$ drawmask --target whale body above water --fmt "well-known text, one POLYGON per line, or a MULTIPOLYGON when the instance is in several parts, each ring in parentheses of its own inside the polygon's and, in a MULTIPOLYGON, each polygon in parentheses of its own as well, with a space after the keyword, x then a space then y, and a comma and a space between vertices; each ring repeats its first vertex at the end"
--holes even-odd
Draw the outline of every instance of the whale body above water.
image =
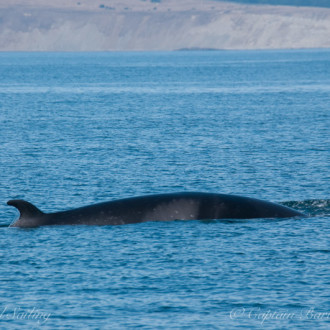
POLYGON ((184 192, 182 193, 173 193, 142 196, 122 199, 100 203, 60 212, 52 213, 45 213, 29 202, 22 200, 10 200, 6 204, 16 207, 20 213, 19 219, 14 222, 10 227, 35 227, 53 225, 118 225, 138 223, 149 221, 197 220, 232 219, 273 218, 284 218, 301 216, 305 216, 298 211, 288 207, 278 204, 257 199, 232 195, 210 193, 192 192, 184 192))

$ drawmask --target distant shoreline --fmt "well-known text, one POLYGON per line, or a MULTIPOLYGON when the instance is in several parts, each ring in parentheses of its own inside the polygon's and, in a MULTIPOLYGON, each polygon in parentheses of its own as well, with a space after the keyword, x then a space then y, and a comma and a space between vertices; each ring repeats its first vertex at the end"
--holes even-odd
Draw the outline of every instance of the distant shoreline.
POLYGON ((59 0, 52 2, 45 0, 13 0, 9 6, 5 0, 0 0, 0 51, 175 51, 218 50, 300 49, 330 48, 330 9, 324 8, 278 6, 262 5, 247 5, 229 2, 221 2, 205 0, 183 0, 178 3, 174 0, 163 0, 159 2, 125 0, 121 1, 103 0, 99 3, 91 3, 86 0, 78 2, 71 0, 59 0), (117 10, 104 10, 109 6, 117 10))
POLYGON ((39 54, 66 54, 84 54, 93 53, 98 54, 105 53, 138 53, 176 53, 185 52, 189 53, 200 52, 222 52, 220 53, 229 52, 282 52, 317 51, 330 51, 330 47, 325 48, 283 48, 275 49, 277 48, 269 49, 192 49, 194 50, 188 49, 164 50, 115 50, 105 51, 101 50, 75 51, 40 51, 28 50, 10 51, 6 51, 0 50, 0 55, 8 53, 20 54, 39 54))

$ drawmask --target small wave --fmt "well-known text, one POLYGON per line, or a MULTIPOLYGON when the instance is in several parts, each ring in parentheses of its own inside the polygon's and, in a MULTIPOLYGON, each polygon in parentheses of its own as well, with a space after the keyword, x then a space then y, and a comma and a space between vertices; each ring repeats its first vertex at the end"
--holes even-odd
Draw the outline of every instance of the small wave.
POLYGON ((329 216, 330 214, 330 200, 328 199, 316 199, 314 200, 292 201, 282 202, 281 204, 298 210, 302 212, 311 216, 329 216))

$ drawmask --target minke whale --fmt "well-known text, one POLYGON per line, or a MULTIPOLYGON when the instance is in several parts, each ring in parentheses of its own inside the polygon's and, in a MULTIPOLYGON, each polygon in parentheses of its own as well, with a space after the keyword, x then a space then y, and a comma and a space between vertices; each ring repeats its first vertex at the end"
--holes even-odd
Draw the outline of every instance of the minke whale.
POLYGON ((16 207, 20 213, 19 219, 9 226, 13 227, 35 227, 53 225, 118 225, 138 223, 150 221, 197 220, 230 219, 273 218, 283 218, 301 216, 305 215, 291 208, 278 204, 257 199, 238 196, 212 193, 188 192, 174 193, 142 196, 111 201, 82 207, 70 210, 53 213, 45 213, 29 202, 22 200, 9 200, 6 204, 16 207))

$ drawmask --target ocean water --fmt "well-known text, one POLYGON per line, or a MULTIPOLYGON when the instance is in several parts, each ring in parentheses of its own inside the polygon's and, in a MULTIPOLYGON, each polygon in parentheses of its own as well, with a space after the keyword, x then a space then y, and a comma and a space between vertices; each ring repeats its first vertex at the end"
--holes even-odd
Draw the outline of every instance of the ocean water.
POLYGON ((297 51, 214 51, 143 53, 0 53, 0 261, 0 329, 62 328, 111 329, 257 329, 261 328, 330 329, 329 221, 330 217, 329 189, 330 139, 330 50, 301 50, 297 51), (109 200, 147 194, 179 191, 200 191, 235 194, 283 203, 306 213, 309 217, 297 219, 268 219, 153 222, 120 226, 53 226, 30 229, 7 228, 18 216, 18 212, 5 204, 8 199, 26 199, 48 213, 109 200))

